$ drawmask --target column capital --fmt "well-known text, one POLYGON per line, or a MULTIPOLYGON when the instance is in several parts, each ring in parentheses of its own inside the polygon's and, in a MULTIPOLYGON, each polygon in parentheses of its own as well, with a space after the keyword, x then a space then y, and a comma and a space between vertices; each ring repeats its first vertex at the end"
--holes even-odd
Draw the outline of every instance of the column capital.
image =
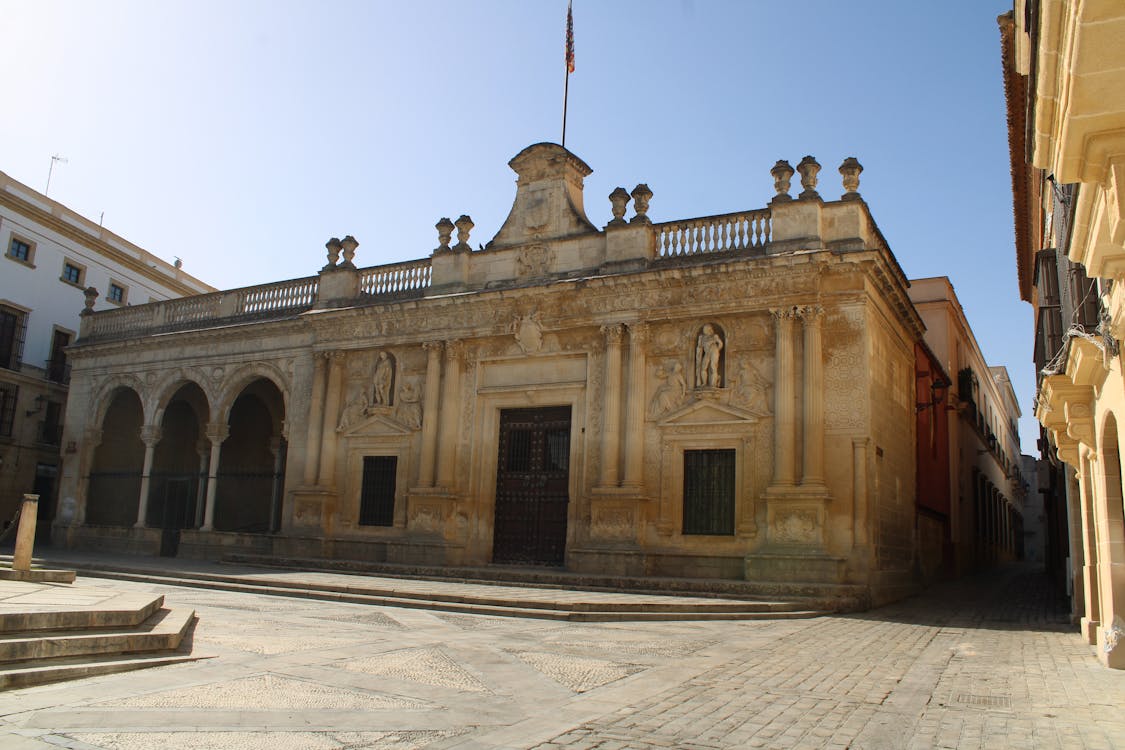
POLYGON ((800 318, 805 326, 820 325, 822 321, 825 311, 824 307, 818 304, 800 306, 794 309, 796 316, 800 318))
POLYGON ((622 323, 606 324, 601 326, 601 331, 605 336, 608 344, 620 344, 623 338, 625 331, 625 325, 622 323))
POLYGON ((443 341, 426 341, 421 344, 422 348, 429 353, 440 353, 443 347, 443 341))
POLYGON ((208 439, 213 445, 223 443, 229 436, 229 425, 225 423, 208 423, 205 427, 205 434, 208 439))
POLYGON ((628 326, 631 344, 638 345, 645 343, 648 340, 650 329, 648 324, 642 321, 631 323, 628 326))
POLYGON ((769 312, 775 321, 779 323, 792 320, 797 316, 797 307, 786 307, 782 308, 770 308, 769 312))
POLYGON ((460 340, 448 340, 444 342, 444 350, 445 360, 452 362, 460 359, 464 351, 464 343, 460 340))
POLYGON ((153 447, 160 442, 162 435, 162 430, 160 426, 154 425, 143 425, 140 430, 140 440, 148 447, 153 447))

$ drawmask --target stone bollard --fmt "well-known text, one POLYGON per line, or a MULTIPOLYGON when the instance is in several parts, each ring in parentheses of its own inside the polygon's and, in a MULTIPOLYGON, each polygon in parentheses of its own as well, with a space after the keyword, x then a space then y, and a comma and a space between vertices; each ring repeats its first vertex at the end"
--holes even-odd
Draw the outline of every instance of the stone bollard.
POLYGON ((25 494, 23 498, 12 565, 13 570, 29 571, 31 566, 33 548, 36 529, 39 495, 31 494, 25 494))

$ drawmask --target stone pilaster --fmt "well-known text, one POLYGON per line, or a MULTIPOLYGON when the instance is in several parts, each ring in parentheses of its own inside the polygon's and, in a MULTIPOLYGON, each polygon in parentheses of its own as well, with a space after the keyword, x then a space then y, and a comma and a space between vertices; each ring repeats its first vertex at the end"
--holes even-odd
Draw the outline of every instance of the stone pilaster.
POLYGON ((1099 540, 1094 505, 1095 500, 1094 489, 1097 456, 1093 450, 1080 445, 1078 451, 1078 469, 1080 514, 1079 518, 1083 529, 1082 542, 1084 563, 1082 567, 1082 590, 1086 605, 1085 612, 1080 621, 1080 629, 1089 644, 1097 645, 1097 630, 1101 622, 1101 601, 1099 586, 1100 575, 1098 553, 1099 540))
POLYGON ((335 426, 338 419, 343 392, 344 353, 338 351, 328 354, 328 373, 321 432, 321 449, 317 481, 317 485, 328 488, 335 487, 335 476, 336 450, 338 441, 335 426))
POLYGON ((795 436, 796 432, 795 371, 793 339, 793 309, 772 309, 771 313, 775 321, 776 344, 775 364, 774 447, 774 461, 772 487, 790 487, 796 483, 796 453, 795 436))
POLYGON ((203 524, 199 530, 208 531, 213 529, 214 508, 217 488, 217 476, 221 454, 221 445, 229 436, 229 426, 224 423, 210 423, 206 425, 205 432, 207 438, 210 442, 210 452, 208 472, 208 480, 203 524))
POLYGON ((804 307, 801 311, 804 339, 804 378, 803 389, 804 411, 804 435, 803 468, 801 484, 804 486, 822 488, 824 484, 824 442, 825 424, 824 401, 824 368, 822 356, 822 324, 824 312, 822 307, 816 305, 804 307))
POLYGON ((438 406, 440 389, 442 343, 438 342, 428 342, 423 344, 427 354, 426 380, 424 390, 422 428, 422 446, 420 460, 418 486, 422 488, 432 487, 434 482, 434 470, 437 447, 438 406))
POLYGON ((304 463, 304 485, 309 486, 315 485, 319 466, 319 460, 321 449, 321 429, 323 424, 324 400, 326 385, 326 359, 323 353, 314 353, 314 370, 310 400, 309 418, 307 423, 306 444, 304 463))
POLYGON ((444 369, 442 387, 438 458, 438 486, 451 491, 456 481, 456 458, 459 433, 460 397, 460 374, 461 356, 463 347, 461 341, 446 341, 444 349, 444 369))
POLYGON ((629 367, 629 380, 625 443, 625 458, 624 485, 639 491, 643 483, 644 431, 646 376, 646 361, 645 348, 648 331, 645 323, 633 323, 628 326, 630 346, 629 367))
POLYGON ((606 339, 606 370, 603 415, 602 451, 600 485, 604 487, 614 487, 619 485, 621 430, 620 426, 622 383, 622 343, 625 327, 621 324, 612 324, 601 327, 606 339))
POLYGON ((151 425, 144 425, 140 432, 140 437, 145 446, 143 465, 139 492, 137 518, 134 528, 145 528, 147 524, 147 509, 152 466, 154 458, 154 451, 161 438, 161 430, 159 426, 151 425))

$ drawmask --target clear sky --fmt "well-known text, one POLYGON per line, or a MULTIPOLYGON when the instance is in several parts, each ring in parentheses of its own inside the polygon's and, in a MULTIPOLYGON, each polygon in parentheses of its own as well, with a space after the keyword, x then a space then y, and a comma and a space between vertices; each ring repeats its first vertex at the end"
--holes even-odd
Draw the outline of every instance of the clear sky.
MULTIPOLYGON (((528 144, 560 140, 566 0, 84 0, 2 0, 0 170, 42 192, 53 153, 69 159, 55 168, 49 195, 104 226, 220 288, 236 287, 314 274, 324 264, 324 241, 350 233, 360 242, 356 263, 365 266, 424 257, 436 246, 436 219, 468 213, 476 221, 472 244, 489 241, 510 210, 515 179, 506 162, 528 144)), ((998 16, 1012 7, 1005 0, 869 1, 574 0, 576 71, 571 77, 567 146, 595 170, 586 182, 586 213, 599 227, 611 218, 608 193, 646 181, 654 193, 649 216, 660 221, 762 207, 774 193, 769 170, 776 160, 815 155, 822 165, 820 192, 829 199, 839 191, 838 164, 853 155, 865 166, 859 189, 909 277, 950 276, 989 364, 1009 367, 1024 414, 1030 412, 1034 386, 1031 307, 1018 300, 998 16)), ((1024 452, 1033 452, 1037 429, 1029 415, 1020 420, 1024 452)))

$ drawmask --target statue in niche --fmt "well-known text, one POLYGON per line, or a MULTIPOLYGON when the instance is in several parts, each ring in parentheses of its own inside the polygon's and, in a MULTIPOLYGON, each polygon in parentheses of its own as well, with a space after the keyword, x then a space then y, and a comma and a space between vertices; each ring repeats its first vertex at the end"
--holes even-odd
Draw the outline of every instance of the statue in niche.
POLYGON ((724 343, 721 335, 712 324, 704 324, 697 338, 695 356, 695 382, 697 388, 717 388, 722 387, 722 354, 724 343))
POLYGON ((671 411, 680 406, 686 398, 687 392, 687 384, 684 376, 682 362, 673 361, 658 369, 658 377, 664 382, 657 388, 650 406, 650 416, 655 418, 671 411))
POLYGON ((395 412, 398 421, 414 429, 420 429, 422 421, 422 408, 418 386, 411 380, 405 380, 398 394, 398 402, 395 412))
POLYGON ((373 384, 373 394, 370 402, 371 407, 390 406, 394 375, 394 363, 392 357, 384 351, 379 353, 374 373, 373 384))

